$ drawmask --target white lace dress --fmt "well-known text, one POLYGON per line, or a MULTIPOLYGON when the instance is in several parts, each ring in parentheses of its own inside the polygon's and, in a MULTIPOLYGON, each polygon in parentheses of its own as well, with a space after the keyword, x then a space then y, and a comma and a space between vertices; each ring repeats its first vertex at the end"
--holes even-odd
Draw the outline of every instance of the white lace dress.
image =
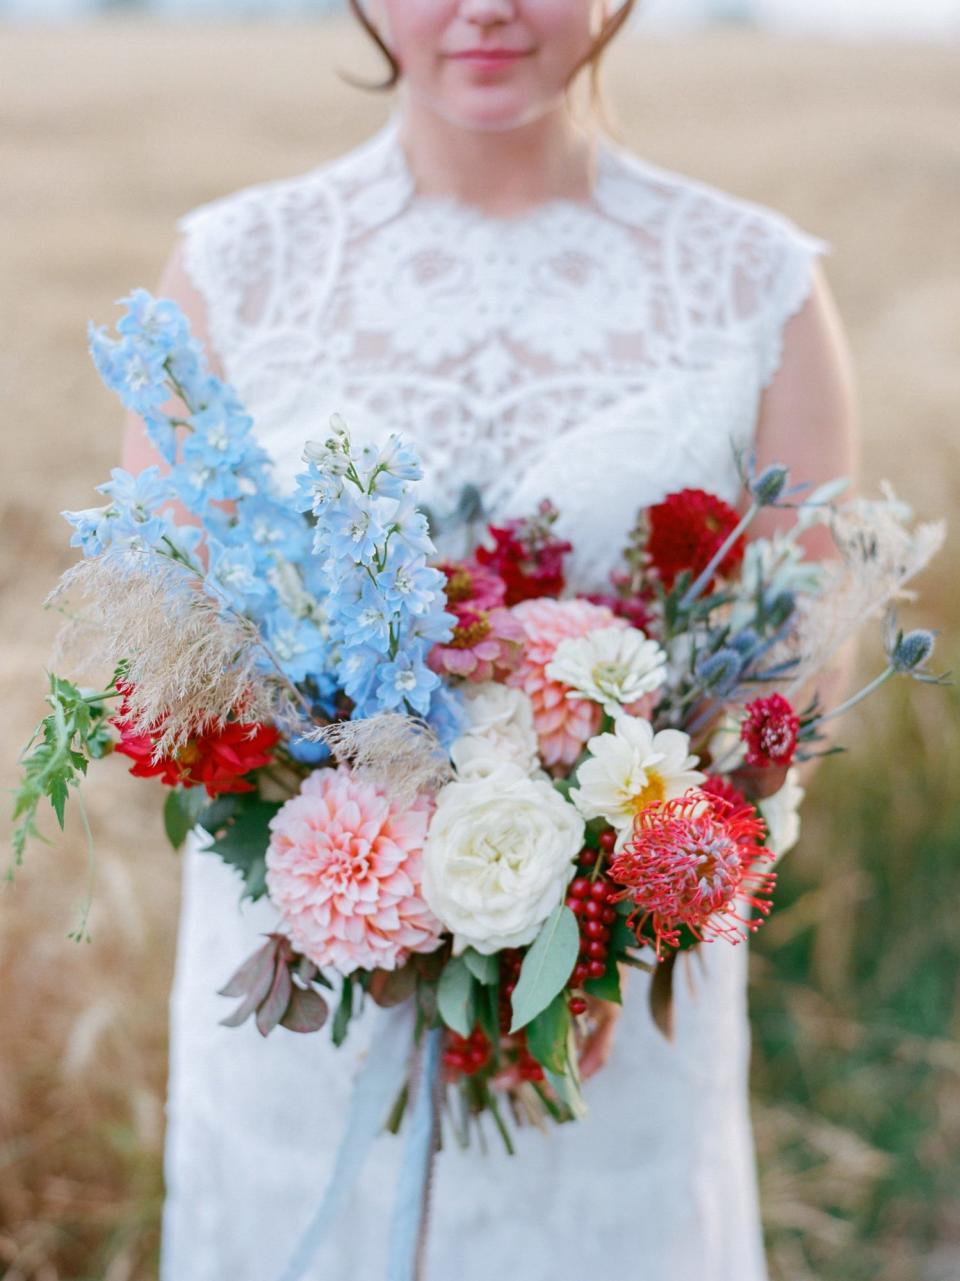
MULTIPOLYGON (((614 563, 636 510, 676 488, 699 485, 733 501, 738 489, 732 446, 751 441, 761 393, 779 366, 783 325, 808 296, 812 258, 829 247, 779 214, 601 144, 590 201, 553 200, 520 217, 501 220, 454 201, 417 195, 393 121, 366 145, 301 176, 248 188, 194 210, 181 220, 188 270, 207 303, 211 340, 286 480, 297 471, 303 441, 324 432, 332 411, 341 411, 358 436, 399 430, 418 445, 428 474, 421 493, 434 508, 452 508, 464 482, 474 482, 495 514, 523 514, 548 494, 561 509, 560 532, 575 540, 570 588, 599 589, 614 563)), ((710 945, 694 996, 678 970, 676 1040, 668 1044, 653 1028, 645 1008, 647 977, 634 971, 612 1059, 585 1089, 591 1113, 582 1125, 520 1135, 519 1156, 447 1149, 439 1157, 427 1270, 428 1281, 488 1281, 488 1277, 573 1281, 623 1268, 684 1281, 761 1281, 765 1277, 747 1096, 746 946, 710 945)), ((235 873, 193 845, 185 855, 182 921, 173 999, 162 1277, 166 1281, 274 1281, 322 1193, 376 1008, 364 1014, 339 1052, 327 1037, 218 1027, 228 1004, 214 992, 275 921, 265 902, 239 910, 235 873)), ((381 1281, 398 1141, 382 1137, 336 1234, 309 1275, 319 1281, 381 1281)))

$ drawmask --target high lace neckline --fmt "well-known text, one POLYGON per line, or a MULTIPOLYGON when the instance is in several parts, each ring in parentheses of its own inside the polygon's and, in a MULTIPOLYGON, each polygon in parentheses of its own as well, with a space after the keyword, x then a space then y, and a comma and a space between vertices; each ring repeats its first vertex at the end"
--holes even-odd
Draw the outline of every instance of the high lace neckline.
POLYGON ((395 109, 382 127, 368 141, 371 159, 377 158, 384 174, 389 176, 395 188, 395 200, 386 202, 383 210, 384 220, 405 208, 416 208, 424 212, 445 215, 452 220, 475 226, 484 224, 505 234, 535 228, 558 217, 593 217, 599 210, 610 213, 610 183, 616 167, 617 147, 600 135, 593 142, 589 189, 586 195, 580 198, 557 196, 540 200, 513 214, 496 214, 474 202, 452 194, 423 192, 419 190, 401 135, 400 112, 395 109))

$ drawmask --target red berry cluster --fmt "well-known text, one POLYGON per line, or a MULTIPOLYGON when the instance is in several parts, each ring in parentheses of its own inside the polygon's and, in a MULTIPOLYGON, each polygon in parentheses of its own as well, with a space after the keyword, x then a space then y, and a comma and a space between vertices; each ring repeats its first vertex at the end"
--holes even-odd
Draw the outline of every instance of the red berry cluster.
POLYGON ((592 881, 588 876, 579 876, 570 883, 566 902, 577 917, 580 930, 580 954, 571 976, 572 985, 579 988, 587 978, 601 978, 606 971, 611 927, 616 919, 616 911, 608 902, 610 895, 616 892, 615 887, 601 876, 592 881))
POLYGON ((510 1035, 509 1030, 512 1020, 511 998, 517 983, 524 955, 519 949, 510 949, 501 953, 501 978, 499 992, 499 1024, 501 1032, 501 1046, 506 1050, 515 1051, 514 1067, 523 1080, 540 1081, 544 1079, 543 1069, 527 1048, 525 1031, 510 1035))
POLYGON ((482 1029, 478 1025, 467 1039, 448 1029, 446 1047, 442 1059, 444 1066, 454 1073, 462 1073, 470 1076, 485 1066, 489 1060, 491 1047, 488 1038, 482 1029))

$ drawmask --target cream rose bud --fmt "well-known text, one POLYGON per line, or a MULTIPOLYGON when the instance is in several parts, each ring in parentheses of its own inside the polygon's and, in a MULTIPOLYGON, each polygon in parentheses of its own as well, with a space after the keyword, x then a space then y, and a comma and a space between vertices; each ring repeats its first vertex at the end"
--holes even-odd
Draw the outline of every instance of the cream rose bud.
POLYGON ((450 754, 459 777, 471 777, 487 773, 503 763, 513 763, 530 775, 539 767, 538 744, 534 726, 532 702, 524 692, 496 682, 483 682, 466 688, 463 693, 463 707, 466 719, 463 733, 453 744, 450 754))
MULTIPOLYGON (((794 767, 787 772, 783 786, 775 793, 759 801, 758 807, 767 827, 766 847, 776 856, 775 863, 796 844, 800 833, 799 808, 805 796, 805 790, 798 782, 798 770, 794 767)), ((776 863, 766 865, 768 870, 776 863)))
POLYGON ((452 934, 455 955, 469 946, 484 954, 532 943, 545 919, 562 900, 575 870, 574 861, 583 844, 584 820, 548 781, 530 778, 518 765, 508 763, 486 775, 448 783, 438 795, 423 854, 422 893, 431 910, 452 934))

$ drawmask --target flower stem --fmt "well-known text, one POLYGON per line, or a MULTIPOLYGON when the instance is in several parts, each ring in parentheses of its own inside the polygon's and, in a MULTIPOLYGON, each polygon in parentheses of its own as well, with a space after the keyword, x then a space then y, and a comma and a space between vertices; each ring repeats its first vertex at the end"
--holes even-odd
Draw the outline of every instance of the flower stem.
POLYGON ((810 728, 815 728, 827 721, 835 718, 845 713, 859 703, 878 688, 895 673, 894 665, 889 666, 859 691, 832 710, 821 715, 811 722, 810 728))
POLYGON ((713 555, 708 564, 686 591, 680 602, 681 609, 689 609, 706 588, 718 568, 739 537, 743 534, 760 510, 760 504, 753 502, 744 515, 713 555))

